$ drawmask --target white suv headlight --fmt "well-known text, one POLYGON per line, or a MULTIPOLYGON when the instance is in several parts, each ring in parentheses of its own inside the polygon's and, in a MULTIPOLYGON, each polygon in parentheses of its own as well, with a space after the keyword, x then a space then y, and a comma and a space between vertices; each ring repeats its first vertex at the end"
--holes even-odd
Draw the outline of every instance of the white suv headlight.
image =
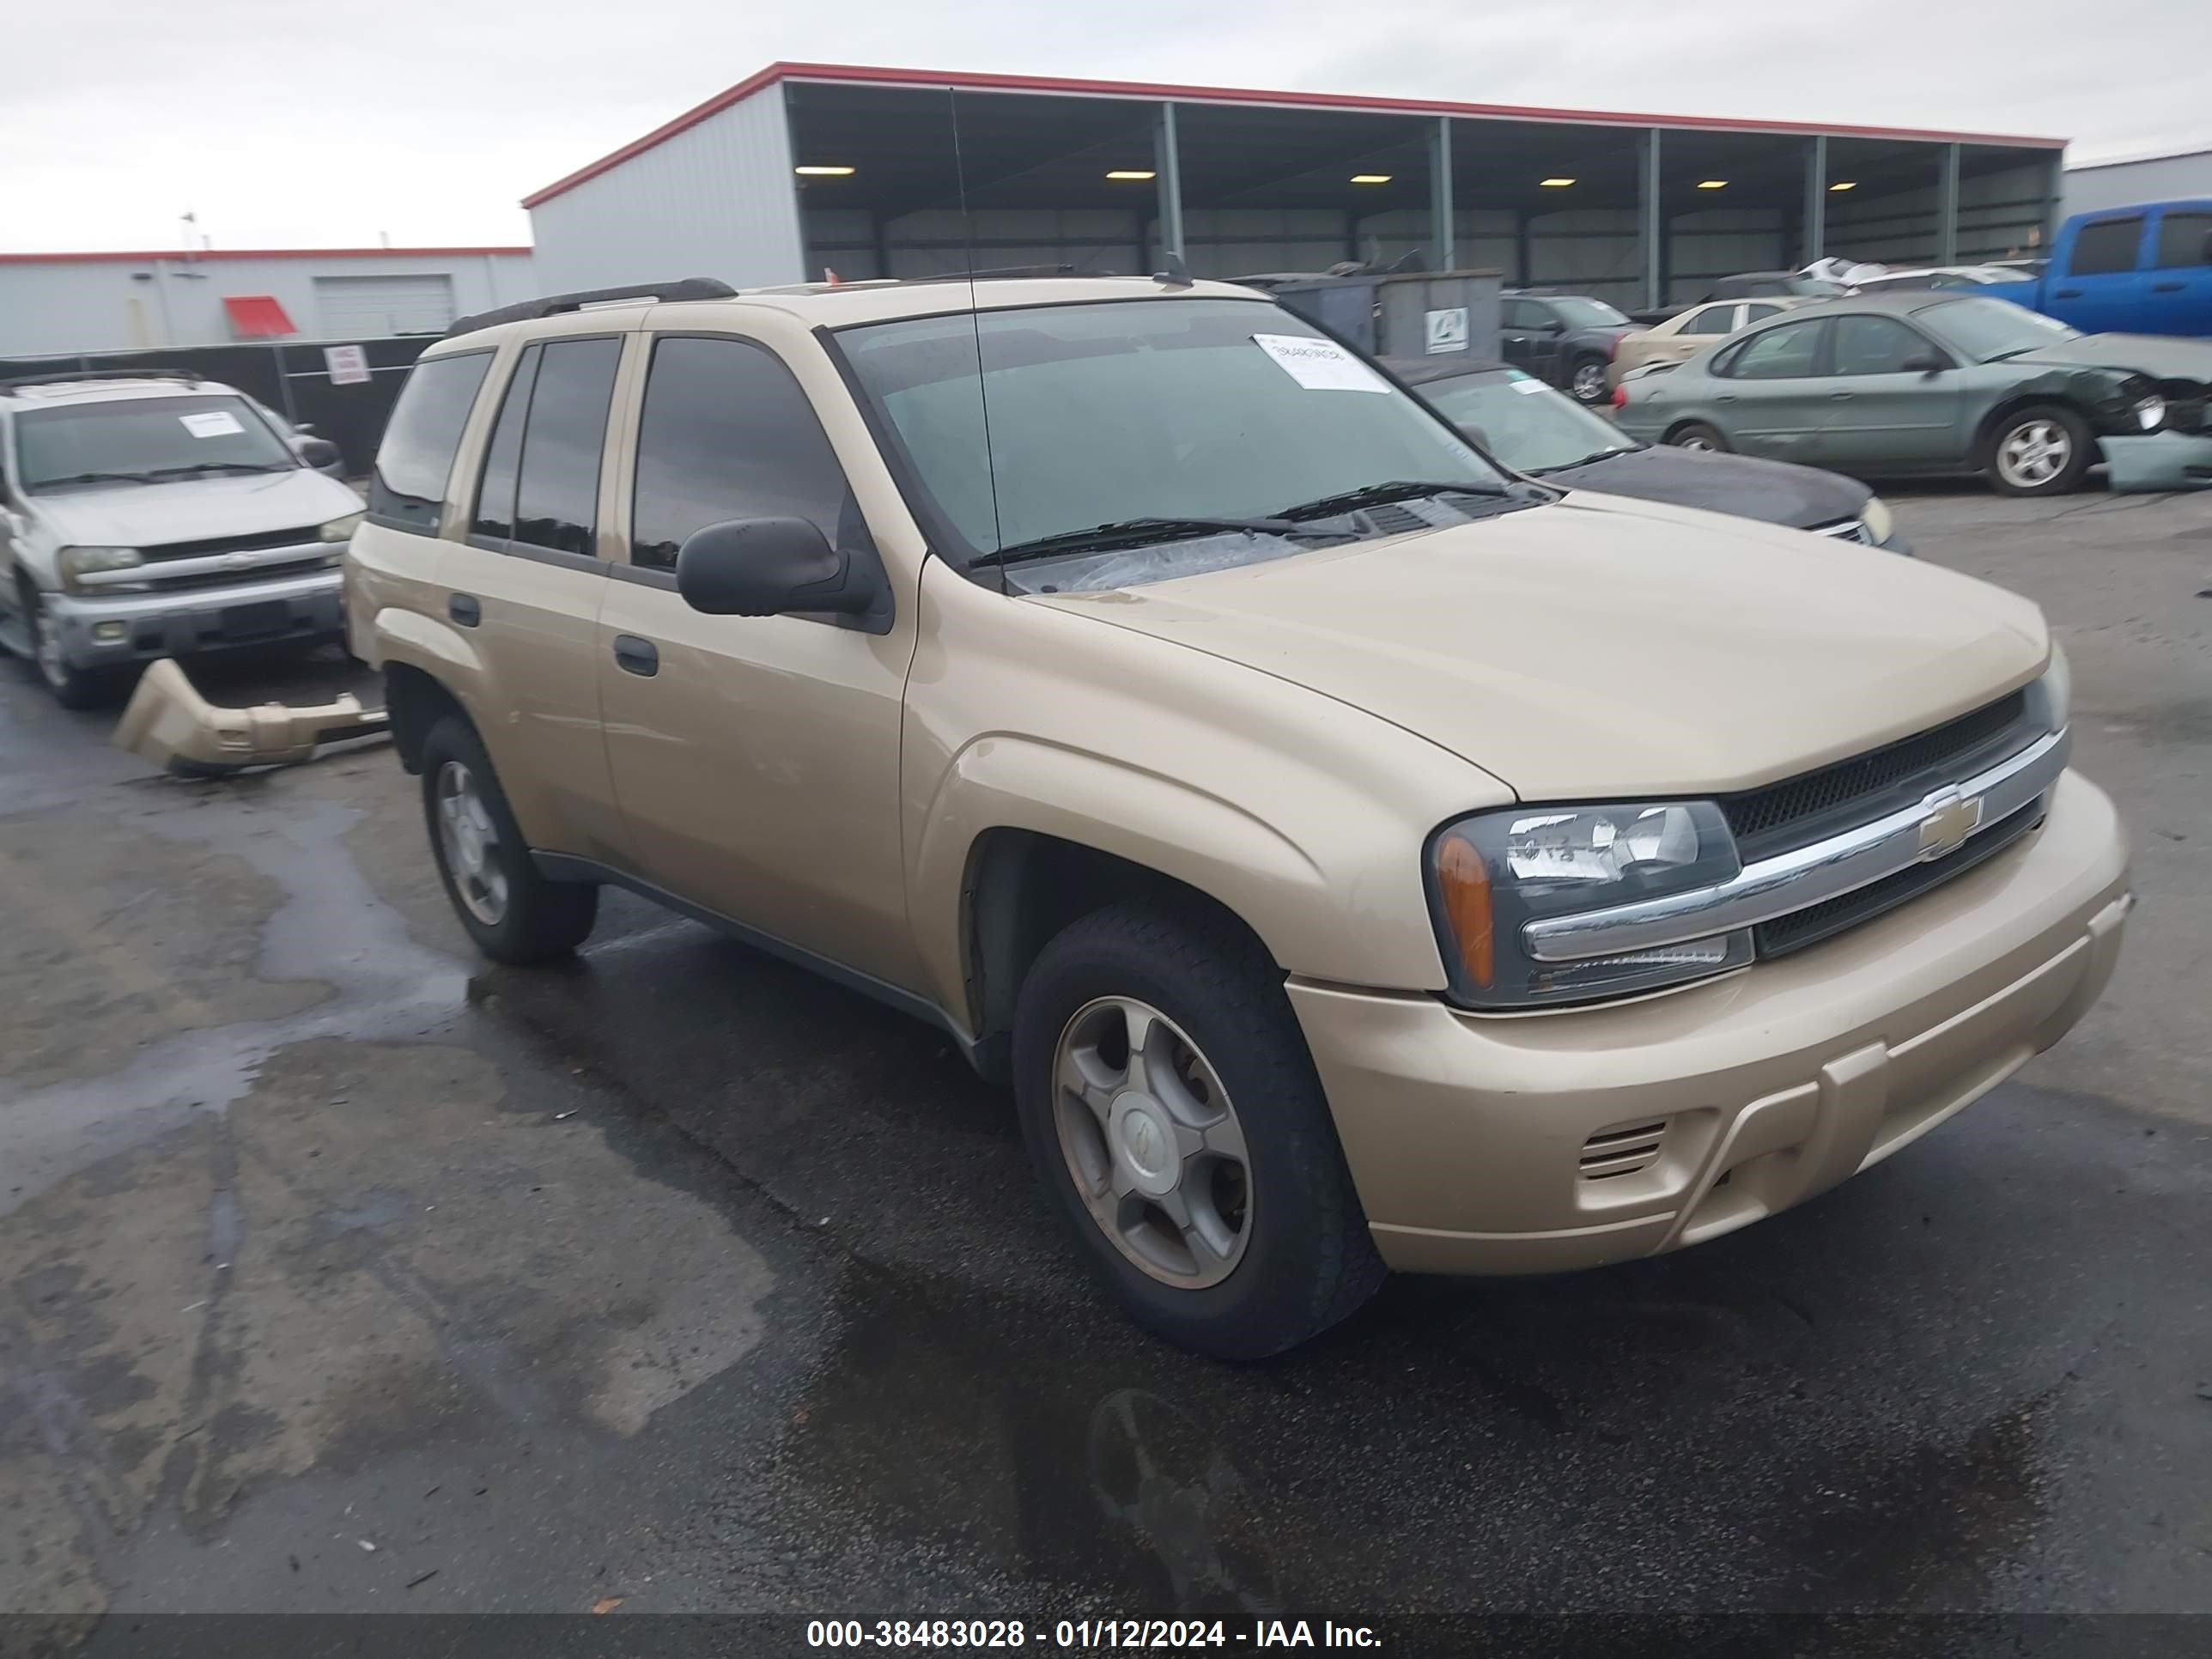
POLYGON ((1714 802, 1510 808, 1472 816, 1443 827, 1430 847, 1428 884, 1454 1000, 1474 1008, 1527 1008, 1623 995, 1709 975, 1749 963, 1753 948, 1747 929, 1668 946, 1570 962, 1539 962, 1527 952, 1522 929, 1532 921, 1717 884, 1738 874, 1741 864, 1724 816, 1714 802))
POLYGON ((362 512, 356 511, 342 518, 331 520, 321 526, 319 531, 320 540, 328 543, 343 543, 348 541, 355 530, 362 522, 364 516, 362 512))
POLYGON ((81 579, 88 574, 133 568, 143 563, 143 555, 136 548, 108 546, 70 546, 60 550, 56 563, 64 587, 71 592, 85 591, 81 579))
POLYGON ((2065 728, 2070 718, 2072 683, 2070 665, 2063 647, 2055 638, 2051 641, 2050 659, 2044 675, 2028 688, 2029 708, 2041 717, 2048 730, 2055 732, 2065 728))

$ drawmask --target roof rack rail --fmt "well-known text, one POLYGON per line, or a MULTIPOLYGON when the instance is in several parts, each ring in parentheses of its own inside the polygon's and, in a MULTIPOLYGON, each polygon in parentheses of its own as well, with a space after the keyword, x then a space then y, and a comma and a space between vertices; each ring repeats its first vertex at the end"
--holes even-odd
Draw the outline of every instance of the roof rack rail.
POLYGON ((128 380, 167 380, 198 384, 206 377, 181 370, 151 368, 130 369, 82 369, 20 375, 0 380, 0 391, 50 384, 128 380))
POLYGON ((556 295, 503 307, 459 319, 451 325, 444 337, 452 337, 505 323, 538 319, 577 311, 592 305, 631 300, 675 301, 735 298, 737 290, 720 280, 708 277, 691 277, 556 295))

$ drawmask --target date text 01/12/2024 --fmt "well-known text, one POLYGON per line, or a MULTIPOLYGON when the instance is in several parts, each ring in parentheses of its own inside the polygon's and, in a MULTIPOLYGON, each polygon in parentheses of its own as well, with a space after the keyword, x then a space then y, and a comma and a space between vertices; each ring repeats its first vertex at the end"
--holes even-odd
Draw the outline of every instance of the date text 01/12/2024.
POLYGON ((1256 1620, 1248 1627, 1229 1626, 1224 1620, 1109 1619, 1058 1620, 1049 1629, 1039 1624, 1033 1632, 1024 1621, 993 1620, 810 1620, 806 1631, 806 1644, 812 1648, 1019 1649, 1031 1644, 1076 1651, 1197 1648, 1378 1648, 1381 1641, 1372 1627, 1322 1621, 1317 1628, 1304 1620, 1256 1620))

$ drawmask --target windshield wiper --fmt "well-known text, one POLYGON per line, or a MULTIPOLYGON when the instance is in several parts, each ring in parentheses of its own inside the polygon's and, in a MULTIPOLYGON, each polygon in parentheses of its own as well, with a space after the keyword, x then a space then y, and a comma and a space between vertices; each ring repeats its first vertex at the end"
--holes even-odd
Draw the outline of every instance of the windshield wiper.
POLYGON ((31 488, 42 489, 60 485, 112 482, 149 483, 154 481, 155 475, 148 472, 129 471, 88 471, 77 474, 39 480, 31 488))
POLYGON ((2039 349, 2043 343, 2035 343, 2001 352, 1978 361, 1984 364, 2008 361, 2039 349))
POLYGON ((1035 538, 978 555, 970 563, 976 565, 1005 565, 1065 552, 1107 550, 1151 544, 1224 532, 1292 537, 1336 536, 1336 532, 1317 532, 1279 518, 1241 519, 1172 516, 1133 518, 1035 538))
POLYGON ((1612 446, 1600 449, 1575 460, 1539 467, 1527 467, 1520 470, 1532 476, 1540 476, 1582 466, 1618 455, 1633 453, 1639 446, 1612 446))
POLYGON ((1446 483, 1396 480, 1364 486, 1280 509, 1279 517, 1287 520, 1307 520, 1330 517, 1364 507, 1425 495, 1458 494, 1504 498, 1510 493, 1502 487, 1477 483, 1446 483))
POLYGON ((281 462, 257 464, 227 460, 210 460, 202 462, 153 469, 144 476, 151 477, 171 477, 210 471, 264 473, 289 469, 295 464, 281 462))

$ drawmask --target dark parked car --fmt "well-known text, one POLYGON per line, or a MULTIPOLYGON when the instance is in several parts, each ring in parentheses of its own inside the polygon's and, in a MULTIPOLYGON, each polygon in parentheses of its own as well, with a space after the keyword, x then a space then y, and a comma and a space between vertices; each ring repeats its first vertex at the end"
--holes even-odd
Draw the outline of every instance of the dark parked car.
POLYGON ((1638 331, 1639 325, 1607 302, 1586 296, 1509 293, 1501 299, 1500 350, 1506 361, 1567 392, 1586 406, 1604 404, 1609 394, 1609 367, 1621 337, 1638 331))
POLYGON ((1867 294, 1800 308, 1740 331, 1718 348, 1667 373, 1623 380, 1615 419, 1632 435, 1667 444, 1796 460, 1864 476, 1984 472, 2001 492, 2026 495, 2057 495, 2076 488, 2091 465, 2102 458, 2114 489, 2175 489, 2212 486, 2212 342, 2122 334, 2089 335, 1983 293, 1937 290, 1867 294))
POLYGON ((1395 373, 1474 441, 1515 470, 1550 483, 1724 513, 1876 545, 1906 555, 1912 550, 1895 535, 1889 508, 1861 483, 1814 468, 1723 454, 1695 454, 1643 444, 1517 368, 1501 363, 1455 358, 1388 362, 1395 373))

